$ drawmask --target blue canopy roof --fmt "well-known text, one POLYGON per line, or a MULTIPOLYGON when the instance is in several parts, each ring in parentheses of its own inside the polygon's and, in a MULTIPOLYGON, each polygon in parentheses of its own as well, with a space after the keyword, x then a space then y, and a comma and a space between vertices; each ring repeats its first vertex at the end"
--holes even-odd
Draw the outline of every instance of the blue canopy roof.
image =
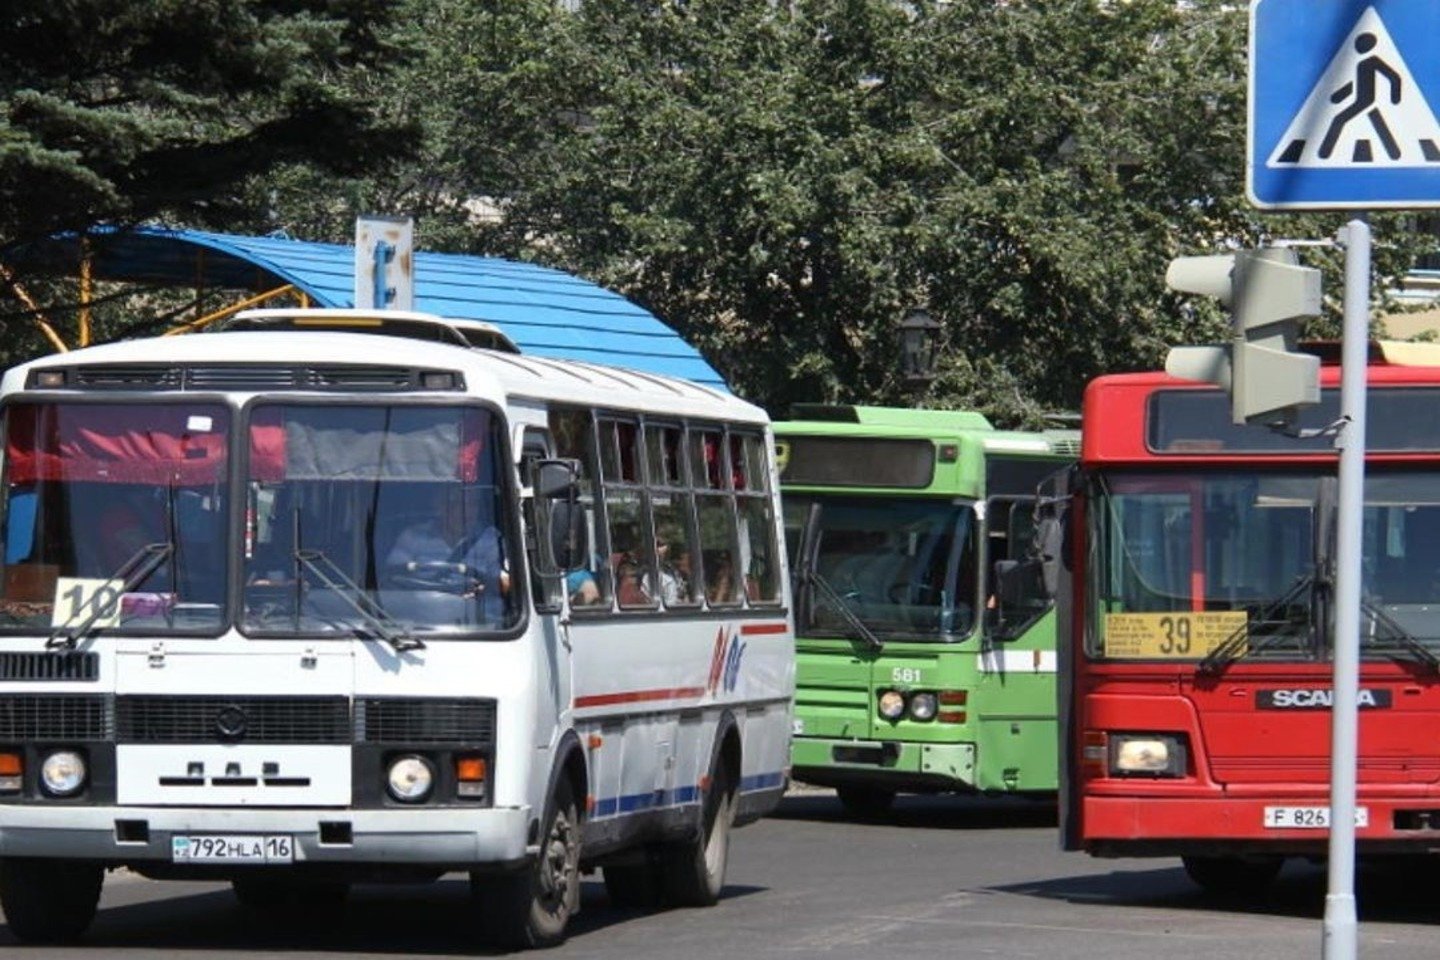
MULTIPOLYGON (((563 271, 498 258, 416 251, 413 310, 449 317, 482 320, 499 326, 524 353, 556 358, 585 360, 687 379, 726 390, 724 380, 693 348, 654 315, 616 293, 563 271)), ((93 275, 100 279, 265 290, 288 282, 309 296, 314 307, 353 307, 354 247, 347 245, 306 242, 271 236, 249 236, 145 227, 89 235, 93 275)), ((78 239, 71 234, 11 256, 71 273, 78 262, 78 239)))

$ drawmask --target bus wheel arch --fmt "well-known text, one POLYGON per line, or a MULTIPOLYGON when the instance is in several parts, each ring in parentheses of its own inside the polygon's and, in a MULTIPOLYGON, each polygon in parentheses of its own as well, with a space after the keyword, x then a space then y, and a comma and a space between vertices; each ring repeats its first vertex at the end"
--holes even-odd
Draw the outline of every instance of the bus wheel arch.
POLYGON ((718 902, 723 888, 728 862, 730 834, 735 822, 742 770, 742 748, 739 727, 728 710, 718 722, 709 770, 701 798, 699 827, 693 836, 685 840, 663 845, 657 852, 657 865, 665 898, 673 906, 711 906, 718 902))
POLYGON ((557 751, 558 762, 553 765, 541 816, 531 824, 532 843, 539 849, 521 870, 497 876, 471 875, 472 890, 479 897, 481 916, 488 939, 495 945, 513 949, 544 948, 558 945, 565 940, 570 919, 580 908, 581 836, 588 778, 583 754, 573 731, 567 731, 557 751))

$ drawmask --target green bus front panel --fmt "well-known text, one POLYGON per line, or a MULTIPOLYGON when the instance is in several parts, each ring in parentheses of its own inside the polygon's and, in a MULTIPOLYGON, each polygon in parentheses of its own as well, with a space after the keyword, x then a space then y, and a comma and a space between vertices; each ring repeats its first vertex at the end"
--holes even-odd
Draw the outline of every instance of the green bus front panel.
POLYGON ((796 733, 792 743, 792 766, 796 780, 829 786, 864 783, 899 791, 1053 792, 1057 787, 1054 650, 1042 640, 1053 635, 1053 613, 1019 640, 981 652, 975 642, 958 645, 888 643, 882 651, 870 652, 849 641, 802 639, 797 641, 796 733), (944 706, 945 712, 964 713, 964 722, 889 720, 878 715, 878 695, 889 689, 904 691, 965 691, 966 704, 944 706))

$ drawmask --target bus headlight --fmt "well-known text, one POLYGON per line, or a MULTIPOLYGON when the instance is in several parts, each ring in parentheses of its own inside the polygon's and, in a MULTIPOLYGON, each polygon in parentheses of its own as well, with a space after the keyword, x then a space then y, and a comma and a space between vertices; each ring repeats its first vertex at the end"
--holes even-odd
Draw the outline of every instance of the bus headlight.
POLYGON ((909 704, 909 712, 912 719, 919 721, 928 721, 935 718, 938 707, 938 703, 936 695, 930 692, 920 692, 912 695, 909 704))
POLYGON ((880 694, 878 705, 878 712, 884 719, 897 720, 903 716, 906 706, 904 696, 897 690, 887 690, 880 694))
POLYGON ((1113 733, 1109 735, 1110 771, 1111 776, 1180 777, 1186 775, 1186 745, 1183 735, 1144 733, 1113 733))
POLYGON ((84 785, 87 771, 85 761, 82 755, 72 750, 58 750, 49 754, 43 761, 40 772, 41 782, 47 794, 59 797, 69 796, 79 792, 84 785))
POLYGON ((428 761, 417 755, 406 755, 395 759, 391 764, 388 771, 388 791, 395 800, 405 803, 417 803, 423 801, 431 792, 434 782, 434 770, 428 761))

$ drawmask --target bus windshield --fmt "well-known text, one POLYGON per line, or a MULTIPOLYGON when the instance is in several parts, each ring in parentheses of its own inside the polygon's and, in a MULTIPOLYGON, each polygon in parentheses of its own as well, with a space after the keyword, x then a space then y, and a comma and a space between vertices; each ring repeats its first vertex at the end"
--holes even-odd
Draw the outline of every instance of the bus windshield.
POLYGON ((978 593, 974 504, 941 499, 825 496, 817 497, 787 493, 784 506, 791 525, 814 515, 817 528, 809 533, 813 554, 797 561, 832 589, 818 591, 802 612, 805 621, 796 628, 808 636, 852 636, 854 631, 843 611, 834 608, 841 601, 879 640, 954 640, 968 635, 976 623, 975 609, 978 593))
POLYGON ((1266 657, 1313 657, 1318 630, 1311 610, 1316 569, 1322 478, 1294 473, 1193 473, 1154 475, 1111 475, 1099 482, 1089 515, 1096 546, 1093 608, 1099 621, 1090 631, 1091 653, 1122 657, 1200 658, 1238 631, 1254 631, 1264 622, 1266 657), (1206 643, 1185 637, 1146 641, 1157 629, 1167 630, 1165 617, 1147 621, 1143 615, 1180 612, 1199 614, 1229 612, 1232 616, 1210 618, 1214 625, 1206 643))
POLYGON ((251 634, 400 634, 496 632, 515 627, 521 608, 512 590, 509 510, 505 508, 498 418, 472 406, 403 406, 267 403, 254 406, 248 427, 250 453, 247 472, 242 629, 251 634))
POLYGON ((217 634, 227 620, 226 606, 230 412, 217 403, 93 403, 21 401, 5 410, 4 559, 0 588, 0 631, 66 630, 81 624, 120 632, 217 634), (108 593, 113 602, 100 604, 94 598, 108 593))

